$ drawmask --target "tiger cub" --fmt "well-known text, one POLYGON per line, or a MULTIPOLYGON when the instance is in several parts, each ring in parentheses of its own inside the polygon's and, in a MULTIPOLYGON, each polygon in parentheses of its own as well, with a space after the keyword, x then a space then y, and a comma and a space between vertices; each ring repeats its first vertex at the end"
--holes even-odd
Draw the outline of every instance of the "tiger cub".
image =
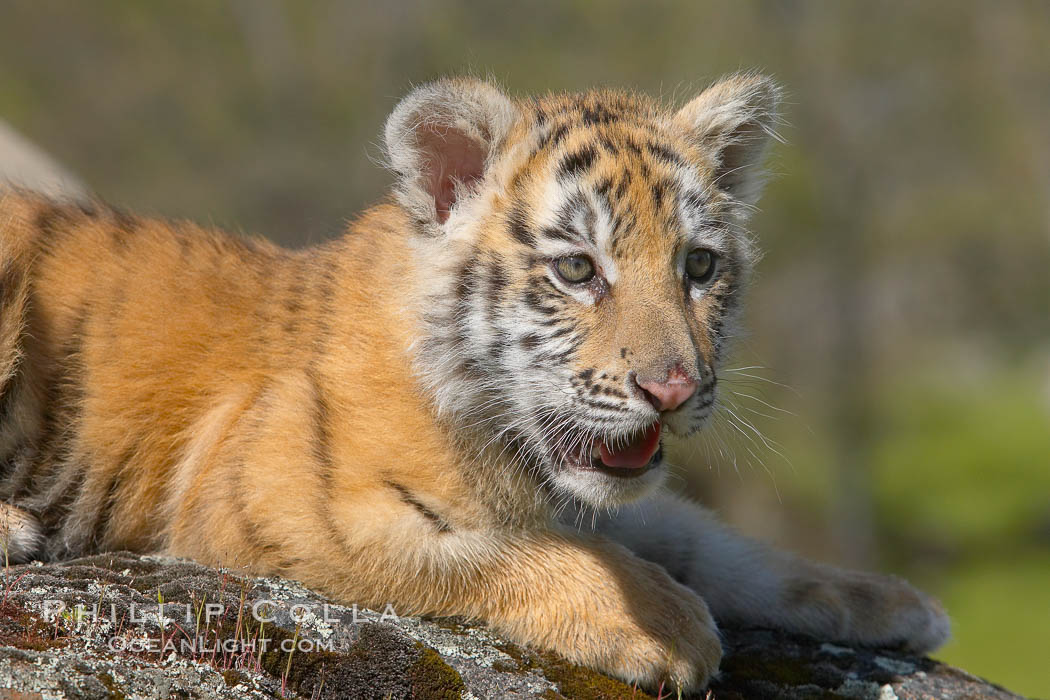
POLYGON ((835 569, 764 548, 723 528, 697 506, 662 490, 664 434, 686 436, 701 428, 716 406, 718 371, 755 255, 745 224, 762 186, 762 163, 777 120, 778 88, 765 76, 742 74, 722 79, 676 111, 643 96, 608 90, 513 100, 488 82, 453 78, 418 87, 396 107, 385 126, 385 150, 395 181, 390 200, 363 213, 339 239, 300 252, 199 227, 139 218, 96 204, 68 205, 12 191, 0 203, 0 457, 6 554, 14 560, 67 557, 111 548, 163 553, 300 580, 341 600, 413 614, 467 616, 506 636, 650 688, 668 680, 684 689, 702 686, 719 665, 722 650, 715 621, 770 626, 841 642, 932 649, 947 638, 949 622, 937 603, 898 579, 835 569), (581 507, 599 513, 597 532, 559 516, 581 507))

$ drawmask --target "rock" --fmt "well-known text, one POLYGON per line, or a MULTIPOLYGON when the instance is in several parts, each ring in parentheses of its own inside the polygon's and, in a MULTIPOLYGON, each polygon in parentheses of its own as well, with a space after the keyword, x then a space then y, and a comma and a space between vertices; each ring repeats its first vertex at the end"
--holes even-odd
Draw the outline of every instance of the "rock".
MULTIPOLYGON (((653 696, 553 656, 518 647, 463 621, 397 617, 394 610, 372 611, 338 605, 289 580, 244 577, 177 559, 116 552, 59 563, 6 567, 0 592, 0 698, 407 698, 648 698, 653 696)), ((701 697, 728 700, 760 698, 1017 698, 1008 691, 938 662, 889 650, 855 649, 754 629, 725 631, 727 652, 720 676, 701 697)))

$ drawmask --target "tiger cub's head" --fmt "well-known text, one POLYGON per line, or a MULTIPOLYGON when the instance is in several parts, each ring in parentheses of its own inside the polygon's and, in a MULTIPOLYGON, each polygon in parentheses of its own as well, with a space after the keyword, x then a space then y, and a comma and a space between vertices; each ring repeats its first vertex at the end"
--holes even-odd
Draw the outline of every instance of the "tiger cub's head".
POLYGON ((779 89, 766 77, 746 73, 723 79, 677 110, 644 97, 610 90, 515 101, 488 83, 466 79, 441 81, 417 88, 398 105, 385 126, 386 152, 396 177, 395 199, 413 220, 423 334, 415 349, 418 372, 440 409, 529 467, 549 488, 599 507, 636 499, 663 479, 661 437, 665 431, 684 436, 700 428, 715 404, 718 367, 754 253, 743 225, 761 189, 762 163, 775 123, 779 89))

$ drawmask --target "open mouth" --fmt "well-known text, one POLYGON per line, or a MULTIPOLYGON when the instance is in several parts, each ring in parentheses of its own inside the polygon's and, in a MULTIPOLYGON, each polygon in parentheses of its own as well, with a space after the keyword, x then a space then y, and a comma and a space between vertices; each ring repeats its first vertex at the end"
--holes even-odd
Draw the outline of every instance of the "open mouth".
POLYGON ((560 450, 565 463, 575 468, 598 471, 621 478, 632 478, 642 475, 661 462, 662 454, 660 441, 662 425, 658 420, 647 427, 621 439, 611 440, 599 439, 590 446, 584 445, 569 451, 560 450))

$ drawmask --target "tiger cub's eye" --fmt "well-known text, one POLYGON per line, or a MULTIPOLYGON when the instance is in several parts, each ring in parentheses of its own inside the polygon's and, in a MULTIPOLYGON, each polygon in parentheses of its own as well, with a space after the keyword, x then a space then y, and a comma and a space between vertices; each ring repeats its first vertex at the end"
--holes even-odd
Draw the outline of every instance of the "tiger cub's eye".
POLYGON ((588 257, 580 255, 576 255, 560 258, 555 261, 555 268, 559 276, 568 283, 578 284, 586 282, 592 279, 595 275, 595 268, 593 263, 588 257))
POLYGON ((711 279, 714 273, 716 266, 716 260, 714 255, 711 251, 699 248, 690 252, 687 256, 685 262, 685 266, 686 272, 691 281, 695 283, 705 283, 711 279))

